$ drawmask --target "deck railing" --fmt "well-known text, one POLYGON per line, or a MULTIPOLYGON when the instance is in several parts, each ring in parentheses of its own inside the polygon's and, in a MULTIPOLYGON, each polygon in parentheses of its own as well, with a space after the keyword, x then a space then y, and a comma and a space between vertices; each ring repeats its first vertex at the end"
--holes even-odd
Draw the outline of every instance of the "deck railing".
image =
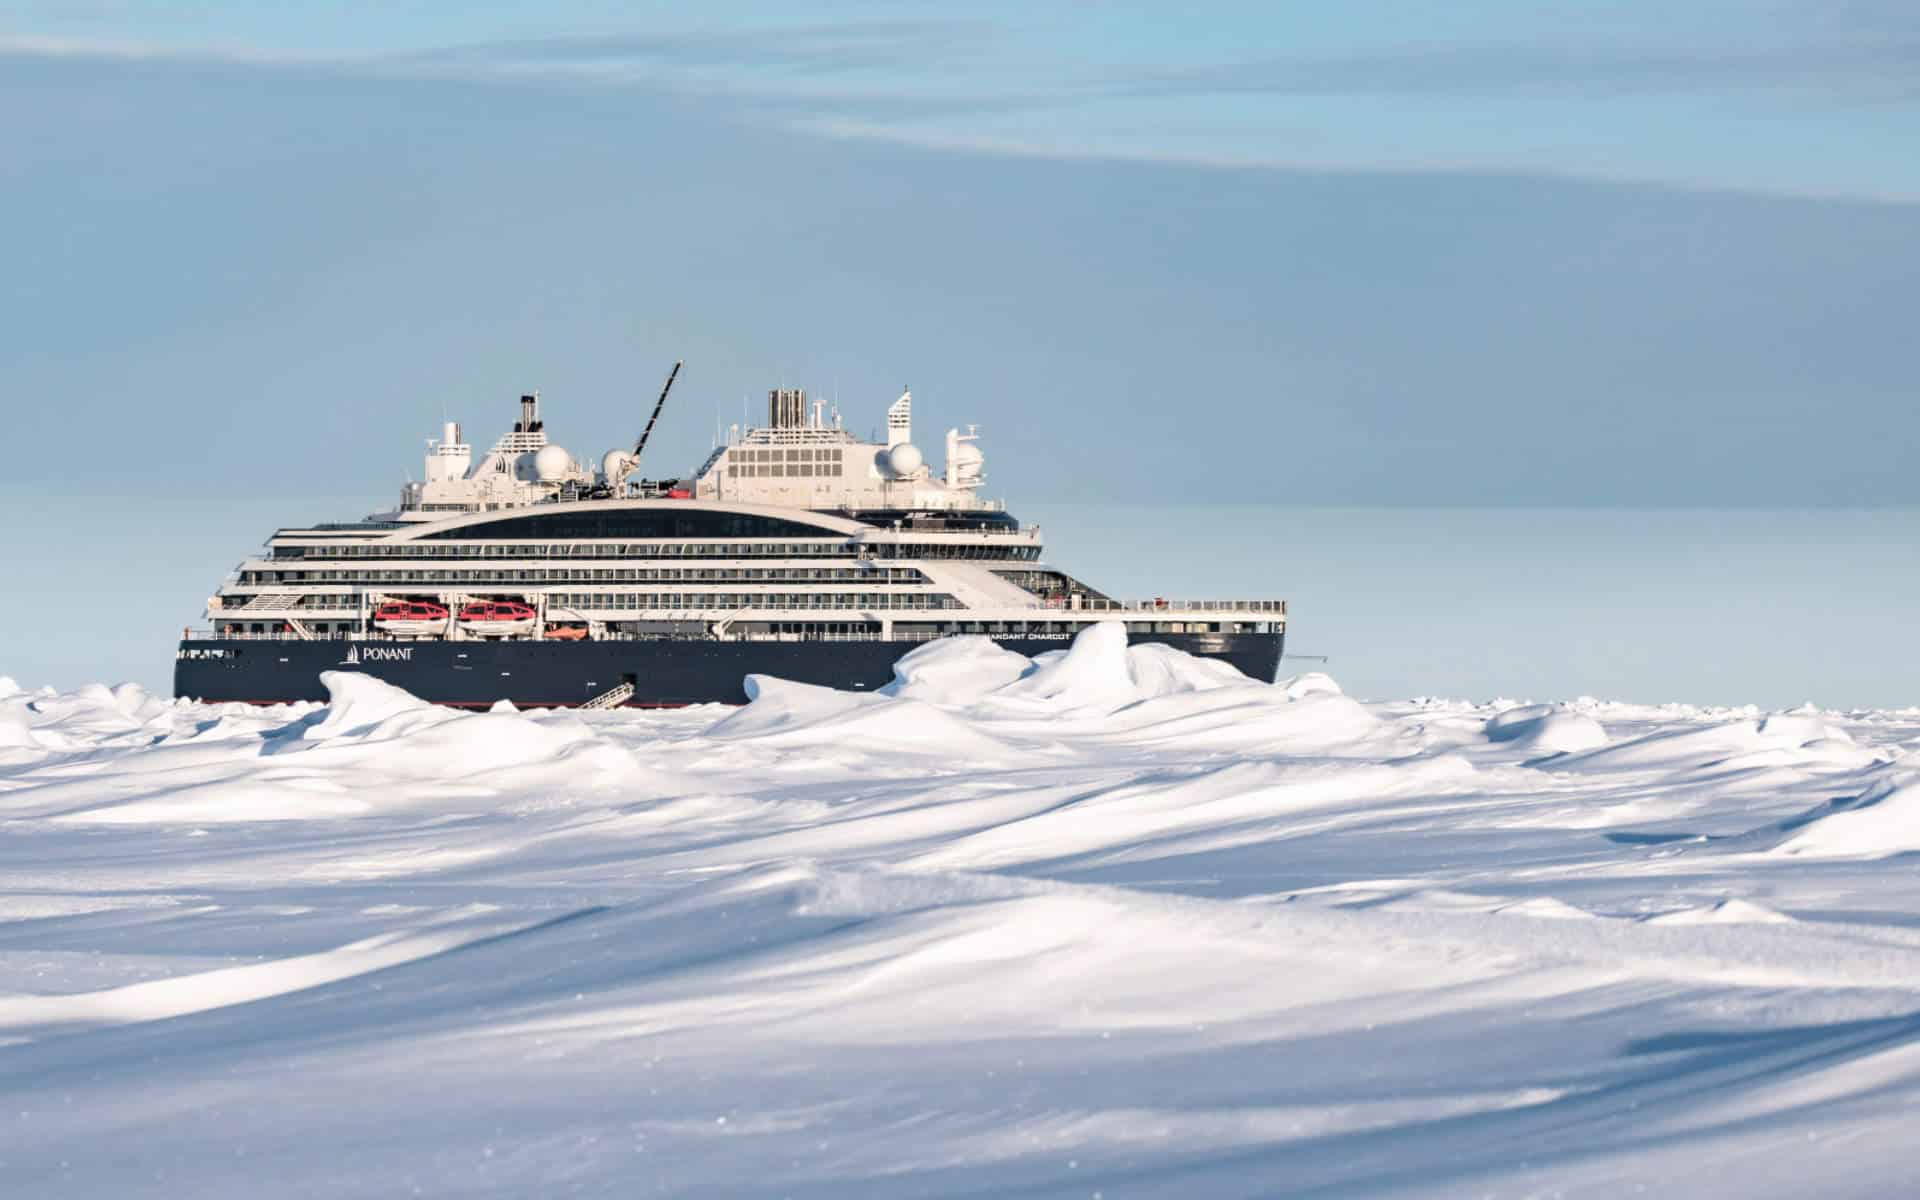
MULTIPOLYGON (((1047 616, 1098 613, 1153 614, 1176 620, 1189 613, 1253 613, 1285 616, 1287 608, 1285 600, 1194 600, 1157 598, 1145 601, 1125 601, 1081 597, 1077 604, 1065 598, 1054 598, 1026 605, 975 609, 960 608, 832 609, 821 606, 798 606, 788 609, 751 608, 731 615, 756 620, 780 619, 776 614, 787 612, 841 611, 899 614, 896 619, 910 621, 942 621, 1002 624, 1031 618, 987 615, 991 613, 1033 613, 1047 616)), ((336 631, 297 633, 290 630, 251 632, 224 632, 205 627, 183 629, 183 640, 341 641, 364 640, 368 634, 336 631)), ((635 610, 621 610, 616 620, 674 620, 693 624, 718 619, 715 615, 687 610, 646 616, 635 610)), ((630 633, 607 631, 595 640, 663 640, 709 637, 703 632, 630 633)), ((879 640, 878 632, 809 636, 806 640, 879 640)), ((800 635, 763 635, 729 634, 731 640, 780 640, 800 635)), ((310 619, 338 622, 339 615, 312 609, 310 619)), ((884 640, 913 640, 912 635, 896 634, 884 640)))
POLYGON ((1214 612, 1252 612, 1285 613, 1286 600, 1199 600, 1158 598, 1142 601, 1083 598, 1077 606, 1066 600, 1051 600, 1046 603, 1045 608, 1067 611, 1164 612, 1172 610, 1214 612))
MULTIPOLYGON (((1286 613, 1286 600, 1211 599, 1207 600, 1176 599, 1126 600, 1080 597, 1077 602, 1067 597, 1035 598, 1022 605, 992 606, 1022 611, 1161 613, 1168 612, 1237 612, 1286 613)), ((225 615, 253 614, 257 618, 285 620, 288 613, 298 614, 295 619, 334 621, 353 618, 354 608, 335 606, 264 608, 238 607, 222 610, 225 615)), ((851 606, 806 602, 778 607, 753 605, 748 608, 752 612, 840 609, 880 612, 938 612, 965 613, 970 609, 911 605, 886 606, 860 605, 851 606)), ((624 614, 665 612, 669 610, 607 608, 602 611, 616 611, 624 614)), ((913 598, 927 593, 903 592, 885 594, 902 598, 913 598)), ((809 600, 816 598, 812 593, 787 593, 809 600)), ((629 614, 615 619, 637 619, 629 614)), ((673 610, 676 616, 682 616, 685 610, 673 610)), ((821 599, 832 593, 819 593, 821 599)), ((685 619, 702 619, 699 615, 685 619)))

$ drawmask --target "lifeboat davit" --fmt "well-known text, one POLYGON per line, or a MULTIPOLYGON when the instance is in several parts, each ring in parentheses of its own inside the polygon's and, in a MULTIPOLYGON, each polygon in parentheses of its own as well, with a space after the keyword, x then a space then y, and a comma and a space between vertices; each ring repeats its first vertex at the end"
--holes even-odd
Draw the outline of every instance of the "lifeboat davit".
POLYGON ((438 604, 421 601, 398 601, 381 604, 373 614, 373 624, 378 631, 399 636, 439 636, 446 634, 450 610, 438 604))
POLYGON ((533 631, 537 616, 531 607, 523 603, 511 601, 480 601, 468 604, 461 609, 459 617, 460 629, 471 637, 508 637, 523 636, 533 631))

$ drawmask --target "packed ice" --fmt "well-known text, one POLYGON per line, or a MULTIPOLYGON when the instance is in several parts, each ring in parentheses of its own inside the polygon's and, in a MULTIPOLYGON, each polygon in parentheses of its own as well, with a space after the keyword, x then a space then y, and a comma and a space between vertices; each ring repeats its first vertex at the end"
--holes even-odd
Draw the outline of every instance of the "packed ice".
POLYGON ((1920 1087, 1920 711, 1784 712, 1602 702, 1357 701, 1323 673, 1265 683, 1096 624, 1066 649, 1029 660, 982 638, 945 638, 903 656, 891 684, 869 695, 750 676, 746 706, 665 710, 453 712, 357 672, 326 675, 327 703, 263 708, 170 701, 132 685, 33 691, 0 676, 0 1178, 8 1195, 967 1196, 1559 1195, 1885 1196, 1910 1193, 1920 1170, 1907 1130, 1920 1087))

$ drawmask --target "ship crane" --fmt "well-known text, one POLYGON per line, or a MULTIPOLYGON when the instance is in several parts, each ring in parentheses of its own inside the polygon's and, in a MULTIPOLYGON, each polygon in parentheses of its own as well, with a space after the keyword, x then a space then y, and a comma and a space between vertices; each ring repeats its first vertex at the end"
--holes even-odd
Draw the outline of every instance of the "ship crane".
POLYGON ((684 362, 676 361, 664 385, 649 419, 637 441, 632 457, 636 465, 643 452, 657 421, 663 410, 669 393, 684 362))
POLYGON ((658 397, 654 408, 631 453, 625 453, 617 450, 611 451, 603 458, 602 469, 604 485, 609 492, 618 493, 624 489, 627 479, 635 470, 664 407, 672 387, 683 364, 683 360, 676 361, 658 397))

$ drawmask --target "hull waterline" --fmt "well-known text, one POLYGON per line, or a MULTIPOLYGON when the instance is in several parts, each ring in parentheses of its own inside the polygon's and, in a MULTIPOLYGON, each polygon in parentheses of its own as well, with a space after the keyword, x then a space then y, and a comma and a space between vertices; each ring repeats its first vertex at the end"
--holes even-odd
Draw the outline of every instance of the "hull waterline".
MULTIPOLYGON (((634 687, 627 706, 673 706, 704 703, 745 704, 744 678, 751 673, 848 690, 874 690, 892 681, 895 661, 924 642, 871 640, 813 641, 632 640, 628 641, 470 641, 219 639, 182 640, 176 657, 174 694, 202 701, 264 704, 326 700, 322 671, 360 671, 431 702, 460 707, 487 707, 504 698, 519 707, 577 706, 626 683, 634 687)), ((1230 664, 1253 679, 1269 683, 1277 675, 1285 633, 1130 633, 1131 644, 1156 643, 1230 664)), ((1029 656, 1067 648, 1070 639, 1056 636, 995 638, 1002 647, 1029 656)))

